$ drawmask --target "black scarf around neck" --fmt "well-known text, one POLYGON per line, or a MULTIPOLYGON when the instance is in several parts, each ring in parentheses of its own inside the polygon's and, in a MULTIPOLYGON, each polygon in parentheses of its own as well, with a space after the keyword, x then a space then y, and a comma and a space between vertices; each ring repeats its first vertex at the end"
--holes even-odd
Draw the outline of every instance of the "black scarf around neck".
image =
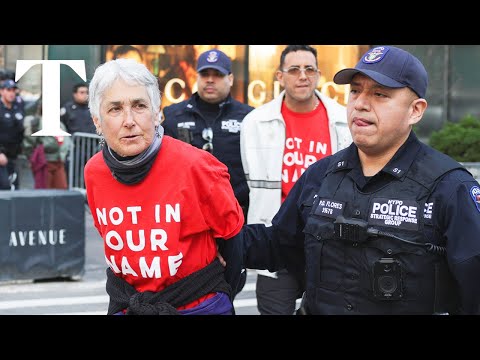
POLYGON ((152 144, 140 154, 132 157, 122 157, 114 152, 106 143, 102 149, 103 157, 113 176, 118 181, 127 185, 132 185, 137 183, 144 179, 148 173, 160 149, 163 137, 164 130, 162 126, 158 126, 152 144))

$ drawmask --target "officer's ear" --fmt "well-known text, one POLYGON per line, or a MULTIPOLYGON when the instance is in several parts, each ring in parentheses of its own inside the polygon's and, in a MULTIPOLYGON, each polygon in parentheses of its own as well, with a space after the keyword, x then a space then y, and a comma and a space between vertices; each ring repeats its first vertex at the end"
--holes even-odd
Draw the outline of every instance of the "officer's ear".
POLYGON ((425 111, 428 106, 428 104, 426 100, 422 98, 415 98, 417 99, 413 100, 410 106, 410 110, 409 125, 414 125, 418 123, 422 118, 425 111))

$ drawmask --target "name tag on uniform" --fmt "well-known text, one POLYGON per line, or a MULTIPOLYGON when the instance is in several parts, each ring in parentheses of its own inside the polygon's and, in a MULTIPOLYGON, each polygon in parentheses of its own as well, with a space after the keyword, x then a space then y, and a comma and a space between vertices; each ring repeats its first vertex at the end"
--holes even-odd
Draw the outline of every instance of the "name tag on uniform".
POLYGON ((180 122, 177 124, 177 128, 180 129, 180 128, 189 129, 195 129, 195 126, 197 124, 193 121, 189 122, 180 122))
POLYGON ((345 207, 345 203, 337 200, 324 199, 320 199, 318 204, 314 212, 314 214, 321 216, 330 217, 328 218, 336 219, 338 215, 342 215, 345 207))

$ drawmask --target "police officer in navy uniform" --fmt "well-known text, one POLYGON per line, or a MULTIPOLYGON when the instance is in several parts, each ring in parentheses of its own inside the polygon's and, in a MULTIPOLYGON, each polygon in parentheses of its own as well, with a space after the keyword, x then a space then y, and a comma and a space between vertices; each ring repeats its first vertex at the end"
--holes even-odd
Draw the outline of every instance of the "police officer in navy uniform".
POLYGON ((164 120, 162 124, 165 130, 165 134, 173 137, 210 152, 228 167, 231 183, 236 197, 243 210, 246 218, 249 199, 249 190, 244 173, 240 153, 240 127, 243 119, 253 108, 234 99, 230 93, 234 78, 231 61, 229 57, 222 51, 216 49, 206 51, 199 56, 197 63, 197 83, 198 91, 185 101, 165 107, 163 111, 164 120))
POLYGON ((88 85, 85 83, 78 83, 73 86, 72 100, 66 102, 60 111, 61 119, 69 133, 73 135, 73 133, 78 132, 91 133, 95 135, 96 131, 88 106, 88 85))
POLYGON ((17 98, 17 85, 12 79, 6 79, 1 83, 0 120, 0 151, 6 155, 8 162, 6 165, 9 176, 13 184, 15 189, 19 189, 19 173, 17 163, 17 159, 22 150, 21 146, 24 136, 24 118, 25 116, 23 102, 19 102, 17 98))
MULTIPOLYGON (((66 126, 66 131, 72 135, 77 132, 84 133, 96 134, 96 130, 88 106, 88 99, 89 95, 88 90, 88 84, 81 82, 74 85, 72 89, 72 100, 66 102, 60 109, 60 120, 66 126)), ((81 168, 88 161, 88 157, 86 153, 84 154, 82 159, 71 159, 70 151, 65 160, 65 170, 68 180, 69 178, 69 173, 70 161, 80 161, 81 168)))
MULTIPOLYGON (((7 69, 0 69, 0 82, 2 82, 6 80, 10 80, 14 81, 15 79, 15 72, 7 69)), ((15 101, 23 113, 25 114, 25 102, 21 96, 18 87, 16 88, 15 89, 16 93, 16 97, 15 101)))
MULTIPOLYGON (((400 48, 381 46, 369 50, 353 68, 341 70, 334 77, 334 83, 351 85, 346 114, 353 141, 349 147, 310 166, 297 182, 274 218, 270 227, 258 224, 244 226, 242 237, 224 242, 231 255, 244 250, 244 267, 274 271, 284 268, 302 278, 307 278, 302 312, 311 314, 480 314, 480 289, 478 278, 480 271, 480 185, 461 164, 419 141, 411 127, 420 121, 427 107, 426 94, 428 78, 425 68, 417 58, 400 48)), ((237 260, 230 260, 231 266, 238 266, 237 260)))

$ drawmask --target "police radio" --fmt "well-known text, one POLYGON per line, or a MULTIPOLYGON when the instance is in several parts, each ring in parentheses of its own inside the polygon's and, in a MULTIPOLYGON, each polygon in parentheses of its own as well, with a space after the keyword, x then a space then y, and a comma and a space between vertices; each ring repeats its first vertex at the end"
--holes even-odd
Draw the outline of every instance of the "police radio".
POLYGON ((367 241, 369 237, 371 238, 379 236, 387 237, 393 239, 416 246, 424 247, 429 252, 442 256, 446 254, 446 247, 441 246, 430 243, 423 243, 411 241, 400 237, 394 234, 374 228, 375 227, 368 226, 368 222, 360 219, 352 218, 346 218, 339 214, 334 222, 334 231, 336 239, 346 241, 360 243, 367 241))
MULTIPOLYGON (((334 222, 335 239, 360 244, 367 241, 370 238, 381 236, 386 237, 407 243, 412 245, 424 247, 427 251, 442 256, 447 252, 445 247, 429 243, 421 243, 408 240, 391 233, 368 226, 368 222, 360 219, 349 218, 339 215, 334 222)), ((373 264, 373 294, 376 299, 381 300, 401 300, 404 294, 404 273, 401 262, 393 258, 381 258, 373 264)))
POLYGON ((334 223, 334 231, 337 239, 346 241, 355 242, 362 242, 366 241, 368 237, 367 230, 368 223, 364 220, 351 218, 348 219, 341 215, 338 215, 334 223))

